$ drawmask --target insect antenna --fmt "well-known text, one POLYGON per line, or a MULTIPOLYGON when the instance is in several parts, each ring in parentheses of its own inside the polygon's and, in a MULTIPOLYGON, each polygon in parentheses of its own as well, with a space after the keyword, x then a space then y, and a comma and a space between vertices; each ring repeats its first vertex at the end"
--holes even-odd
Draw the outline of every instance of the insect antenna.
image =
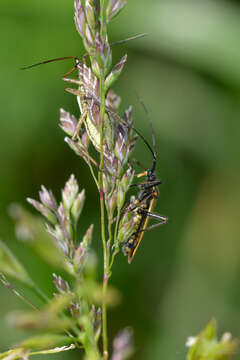
POLYGON ((110 46, 121 44, 126 42, 130 41, 144 37, 148 35, 148 33, 141 33, 143 34, 138 34, 134 36, 121 40, 120 40, 110 43, 110 46))
POLYGON ((132 127, 132 128, 137 135, 141 138, 152 154, 154 159, 155 161, 156 159, 156 155, 154 151, 153 150, 150 145, 140 132, 134 127, 132 127))
POLYGON ((151 147, 147 141, 137 132, 143 140, 150 150, 153 156, 153 162, 151 171, 154 172, 156 167, 157 158, 156 145, 156 140, 155 133, 153 127, 152 120, 149 112, 142 99, 137 95, 138 99, 144 110, 146 114, 150 125, 152 138, 152 144, 153 148, 151 148, 151 147))
MULTIPOLYGON (((26 66, 19 68, 22 70, 30 69, 34 67, 40 66, 40 65, 49 63, 57 61, 65 60, 70 59, 74 59, 78 60, 78 57, 76 56, 65 56, 67 57, 52 58, 54 59, 45 60, 38 63, 26 66)), ((140 38, 145 36, 149 34, 146 33, 142 33, 128 38, 110 43, 110 46, 121 44, 126 42, 140 38)), ((74 70, 76 67, 75 65, 74 70)))
POLYGON ((40 66, 40 65, 49 63, 63 60, 72 59, 76 59, 76 60, 78 59, 77 56, 65 56, 67 57, 52 58, 54 59, 45 60, 41 62, 27 66, 22 67, 19 69, 23 70, 30 69, 34 67, 40 66))
POLYGON ((134 158, 130 160, 135 161, 133 162, 145 171, 146 171, 148 170, 144 167, 146 166, 144 166, 135 158, 134 158))

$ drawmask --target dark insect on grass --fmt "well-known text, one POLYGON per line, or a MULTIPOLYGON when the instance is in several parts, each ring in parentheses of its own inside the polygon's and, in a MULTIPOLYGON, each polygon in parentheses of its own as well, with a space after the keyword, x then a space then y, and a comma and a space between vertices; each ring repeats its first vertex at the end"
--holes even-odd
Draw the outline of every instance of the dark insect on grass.
MULTIPOLYGON (((132 206, 126 211, 133 211, 136 218, 134 231, 130 238, 125 241, 122 248, 125 255, 128 256, 128 262, 131 263, 139 247, 145 231, 149 230, 167 223, 168 219, 167 217, 152 212, 155 204, 159 195, 157 187, 161 184, 161 181, 156 177, 155 173, 157 161, 156 146, 156 141, 151 119, 147 110, 143 102, 140 100, 141 103, 147 115, 150 124, 152 136, 152 143, 153 149, 142 135, 141 137, 151 152, 153 157, 152 165, 150 169, 144 169, 145 171, 137 175, 138 178, 146 176, 146 181, 141 183, 131 185, 139 188, 140 190, 138 198, 132 206), (157 223, 150 226, 147 226, 150 218, 157 220, 157 223)), ((142 167, 142 165, 138 162, 136 163, 142 167)))

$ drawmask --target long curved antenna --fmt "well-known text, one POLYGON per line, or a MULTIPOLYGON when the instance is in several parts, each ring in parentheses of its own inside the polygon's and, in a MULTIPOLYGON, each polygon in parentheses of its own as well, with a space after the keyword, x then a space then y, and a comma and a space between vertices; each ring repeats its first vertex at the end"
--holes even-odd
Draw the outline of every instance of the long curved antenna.
POLYGON ((24 70, 29 69, 40 65, 49 63, 53 62, 58 61, 69 59, 77 59, 77 56, 65 56, 67 57, 52 58, 54 59, 45 60, 41 62, 27 66, 25 66, 19 69, 24 70))
POLYGON ((148 120, 150 124, 151 131, 152 137, 153 148, 154 158, 156 158, 156 140, 154 131, 151 117, 149 112, 142 99, 138 96, 138 99, 142 106, 147 116, 148 120))
POLYGON ((143 141, 150 151, 152 154, 155 161, 156 159, 156 155, 154 151, 153 150, 150 145, 140 132, 134 127, 131 128, 136 132, 136 133, 143 141))
MULTIPOLYGON (((58 61, 69 59, 78 59, 78 57, 76 56, 65 56, 67 57, 52 58, 54 59, 45 60, 41 62, 27 66, 22 67, 19 69, 23 70, 30 69, 34 67, 40 66, 40 65, 49 63, 53 62, 58 61)), ((128 38, 110 43, 110 46, 117 45, 123 43, 140 38, 149 35, 146 33, 142 33, 128 38)))
POLYGON ((121 44, 126 42, 134 40, 140 38, 144 37, 148 35, 148 33, 141 33, 143 34, 139 34, 125 39, 116 41, 111 43, 110 42, 110 46, 121 44))
MULTIPOLYGON (((141 138, 148 148, 152 154, 154 159, 155 161, 156 159, 156 154, 152 149, 150 145, 147 141, 143 136, 135 127, 131 126, 132 130, 141 138)), ((128 127, 130 125, 126 123, 114 110, 107 106, 106 105, 106 110, 112 114, 115 119, 121 123, 121 122, 126 126, 128 127)))
MULTIPOLYGON (((152 134, 153 150, 150 145, 140 132, 134 127, 131 128, 136 132, 136 133, 143 141, 146 145, 152 154, 154 159, 153 165, 152 167, 152 171, 154 171, 156 166, 156 141, 154 132, 151 118, 149 113, 144 103, 141 98, 137 95, 138 99, 142 106, 143 106, 144 110, 147 115, 150 125, 152 134)), ((73 59, 78 60, 78 56, 65 56, 67 57, 52 58, 54 59, 45 60, 41 62, 27 66, 20 68, 22 70, 30 69, 34 67, 40 66, 40 65, 63 60, 69 59, 73 59)), ((146 35, 148 34, 141 34, 130 38, 113 43, 110 45, 113 45, 130 40, 132 40, 146 35)), ((72 72, 76 67, 76 65, 66 74, 66 75, 72 72)), ((119 115, 113 111, 109 108, 108 108, 115 116, 119 115)), ((123 119, 120 120, 123 121, 123 119)), ((128 126, 128 124, 125 125, 128 126)))
MULTIPOLYGON (((153 159, 152 171, 154 171, 156 166, 157 157, 156 146, 156 140, 155 133, 153 127, 152 120, 150 114, 143 101, 137 93, 137 95, 138 99, 144 110, 147 116, 150 125, 152 137, 153 150, 152 148, 151 151, 153 155, 154 161, 153 159)), ((148 147, 150 147, 149 144, 148 147)), ((146 139, 145 142, 146 144, 146 139)))

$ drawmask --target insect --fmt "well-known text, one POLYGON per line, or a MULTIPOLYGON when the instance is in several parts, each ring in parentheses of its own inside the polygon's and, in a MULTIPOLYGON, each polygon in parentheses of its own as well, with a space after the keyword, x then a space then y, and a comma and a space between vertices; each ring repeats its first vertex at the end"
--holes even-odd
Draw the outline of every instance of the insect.
MULTIPOLYGON (((100 108, 99 91, 99 84, 98 80, 91 69, 86 64, 86 60, 84 56, 82 64, 77 58, 76 61, 76 67, 78 71, 79 79, 74 79, 66 77, 63 77, 63 80, 70 83, 78 85, 78 89, 67 88, 66 91, 76 96, 81 112, 81 116, 79 120, 74 133, 72 137, 73 140, 76 140, 83 124, 92 143, 97 151, 101 153, 101 142, 99 124, 99 120, 98 122, 100 108)), ((111 149, 113 144, 113 122, 109 113, 105 112, 103 126, 103 132, 109 149, 111 149)))
MULTIPOLYGON (((165 224, 168 222, 168 218, 166 217, 152 212, 155 204, 159 195, 158 189, 157 188, 162 182, 156 177, 155 173, 157 161, 156 144, 155 134, 153 128, 151 119, 147 110, 144 104, 140 100, 147 114, 151 129, 152 137, 152 143, 153 149, 149 144, 141 135, 141 137, 149 149, 152 154, 153 158, 152 165, 150 169, 144 169, 145 171, 137 175, 138 178, 146 176, 146 181, 141 183, 135 184, 130 185, 133 186, 137 186, 140 190, 138 198, 132 206, 126 211, 133 211, 135 218, 135 228, 133 233, 130 238, 125 241, 122 248, 124 255, 128 256, 128 263, 131 263, 139 247, 143 237, 145 231, 146 231, 165 224), (147 226, 150 218, 156 219, 158 221, 155 225, 147 226)), ((141 166, 140 163, 136 162, 141 166)))
MULTIPOLYGON (((67 88, 66 91, 77 96, 77 100, 80 108, 81 115, 79 119, 74 133, 72 137, 73 141, 77 140, 79 134, 82 126, 84 124, 86 130, 89 138, 97 151, 101 152, 101 141, 98 121, 99 107, 99 91, 97 78, 86 64, 86 54, 83 57, 83 62, 81 63, 77 56, 62 57, 43 61, 39 63, 24 67, 21 69, 30 69, 40 65, 62 60, 71 59, 75 60, 75 65, 64 75, 62 79, 67 82, 78 85, 78 89, 67 88), (77 69, 79 74, 79 79, 68 78, 67 76, 77 69)), ((113 138, 113 129, 109 114, 105 113, 104 119, 103 130, 106 135, 106 139, 108 139, 107 145, 111 150, 113 138)))
MULTIPOLYGON (((72 137, 74 141, 76 140, 81 129, 82 124, 84 124, 88 135, 97 151, 100 152, 101 148, 100 133, 98 128, 98 124, 96 124, 96 112, 99 112, 99 101, 94 100, 94 94, 96 97, 97 88, 94 88, 94 84, 96 84, 97 80, 91 69, 87 67, 83 60, 83 65, 82 67, 77 56, 66 56, 47 60, 29 66, 21 67, 22 70, 30 69, 40 65, 63 60, 71 59, 75 60, 75 64, 73 68, 64 75, 63 80, 73 83, 78 84, 78 89, 66 89, 67 91, 76 95, 78 100, 79 105, 81 112, 81 116, 79 120, 75 131, 72 137), (81 79, 77 80, 71 79, 66 77, 76 69, 81 73, 81 79), (91 86, 85 87, 86 83, 91 86)), ((106 112, 104 117, 103 132, 107 135, 106 138, 108 141, 107 145, 111 150, 113 138, 113 129, 112 125, 113 121, 109 112, 106 112)), ((141 38, 147 35, 146 32, 142 34, 138 34, 125 39, 116 41, 111 43, 110 46, 116 45, 141 38)), ((83 57, 84 60, 87 55, 86 53, 83 57)))

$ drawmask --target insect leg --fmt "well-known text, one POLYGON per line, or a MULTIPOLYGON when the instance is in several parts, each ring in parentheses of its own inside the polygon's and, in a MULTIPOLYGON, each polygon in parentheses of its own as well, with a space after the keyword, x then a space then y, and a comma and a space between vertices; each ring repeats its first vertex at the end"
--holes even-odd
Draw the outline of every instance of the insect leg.
POLYGON ((147 33, 141 33, 143 34, 139 34, 125 39, 116 41, 111 43, 110 46, 111 46, 124 43, 129 41, 137 39, 145 36, 149 34, 147 33))
POLYGON ((95 165, 99 172, 100 171, 101 171, 96 161, 81 147, 80 151, 82 152, 83 157, 86 157, 88 161, 89 161, 95 165))
POLYGON ((81 116, 77 124, 76 128, 72 137, 73 140, 75 141, 80 131, 82 124, 85 120, 87 115, 87 110, 85 110, 81 116))
MULTIPOLYGON (((147 186, 152 187, 162 184, 163 183, 159 180, 154 180, 156 181, 150 181, 134 184, 129 185, 132 187, 140 187, 141 189, 141 185, 143 188, 145 185, 149 185, 147 186)), ((150 197, 152 194, 151 192, 150 197)))
MULTIPOLYGON (((157 199, 157 193, 154 191, 151 192, 151 193, 147 195, 143 198, 141 200, 137 200, 135 204, 136 205, 128 209, 127 207, 127 212, 134 211, 134 210, 139 208, 142 212, 146 213, 146 210, 142 209, 141 209, 141 205, 145 202, 150 198, 155 199, 153 198, 157 199)), ((137 186, 139 184, 133 184, 133 186, 137 186)))
MULTIPOLYGON (((100 106, 100 100, 93 92, 93 91, 86 86, 84 85, 86 89, 87 92, 91 94, 91 96, 87 96, 86 98, 86 94, 82 92, 78 89, 67 88, 64 90, 76 96, 78 96, 82 97, 86 100, 94 100, 95 103, 99 106, 100 106)), ((129 126, 129 124, 117 114, 114 110, 107 106, 105 107, 107 114, 108 112, 109 116, 113 116, 114 120, 121 123, 126 126, 129 126)), ((65 78, 64 76, 63 80, 67 82, 74 83, 78 85, 80 85, 80 81, 75 79, 65 78)))
MULTIPOLYGON (((67 88, 64 90, 76 96, 82 97, 85 100, 94 100, 97 105, 101 104, 100 103, 100 102, 94 94, 91 95, 91 97, 87 96, 86 95, 84 92, 78 89, 67 88)), ((74 83, 79 84, 79 82, 78 80, 70 79, 66 80, 62 79, 65 81, 68 81, 74 83)), ((89 89, 88 91, 90 91, 89 89)))
MULTIPOLYGON (((68 72, 63 75, 63 78, 65 78, 65 77, 70 75, 72 72, 76 70, 78 65, 80 62, 80 61, 78 57, 76 57, 74 58, 76 63, 75 64, 68 72)), ((85 55, 87 54, 83 55, 83 57, 87 56, 85 55)))
POLYGON ((62 79, 63 81, 79 85, 81 85, 81 81, 76 79, 70 78, 64 76, 63 78, 62 76, 62 79))
POLYGON ((133 161, 141 168, 145 171, 147 171, 146 167, 143 166, 137 159, 133 158, 132 161, 133 161))
POLYGON ((165 224, 168 222, 168 218, 164 216, 154 213, 148 212, 147 212, 145 214, 150 217, 158 220, 158 223, 156 224, 151 225, 145 228, 146 229, 139 230, 139 232, 144 232, 152 229, 165 224))
POLYGON ((159 214, 148 212, 146 212, 146 215, 153 218, 163 222, 163 223, 167 223, 168 222, 168 218, 159 214))

